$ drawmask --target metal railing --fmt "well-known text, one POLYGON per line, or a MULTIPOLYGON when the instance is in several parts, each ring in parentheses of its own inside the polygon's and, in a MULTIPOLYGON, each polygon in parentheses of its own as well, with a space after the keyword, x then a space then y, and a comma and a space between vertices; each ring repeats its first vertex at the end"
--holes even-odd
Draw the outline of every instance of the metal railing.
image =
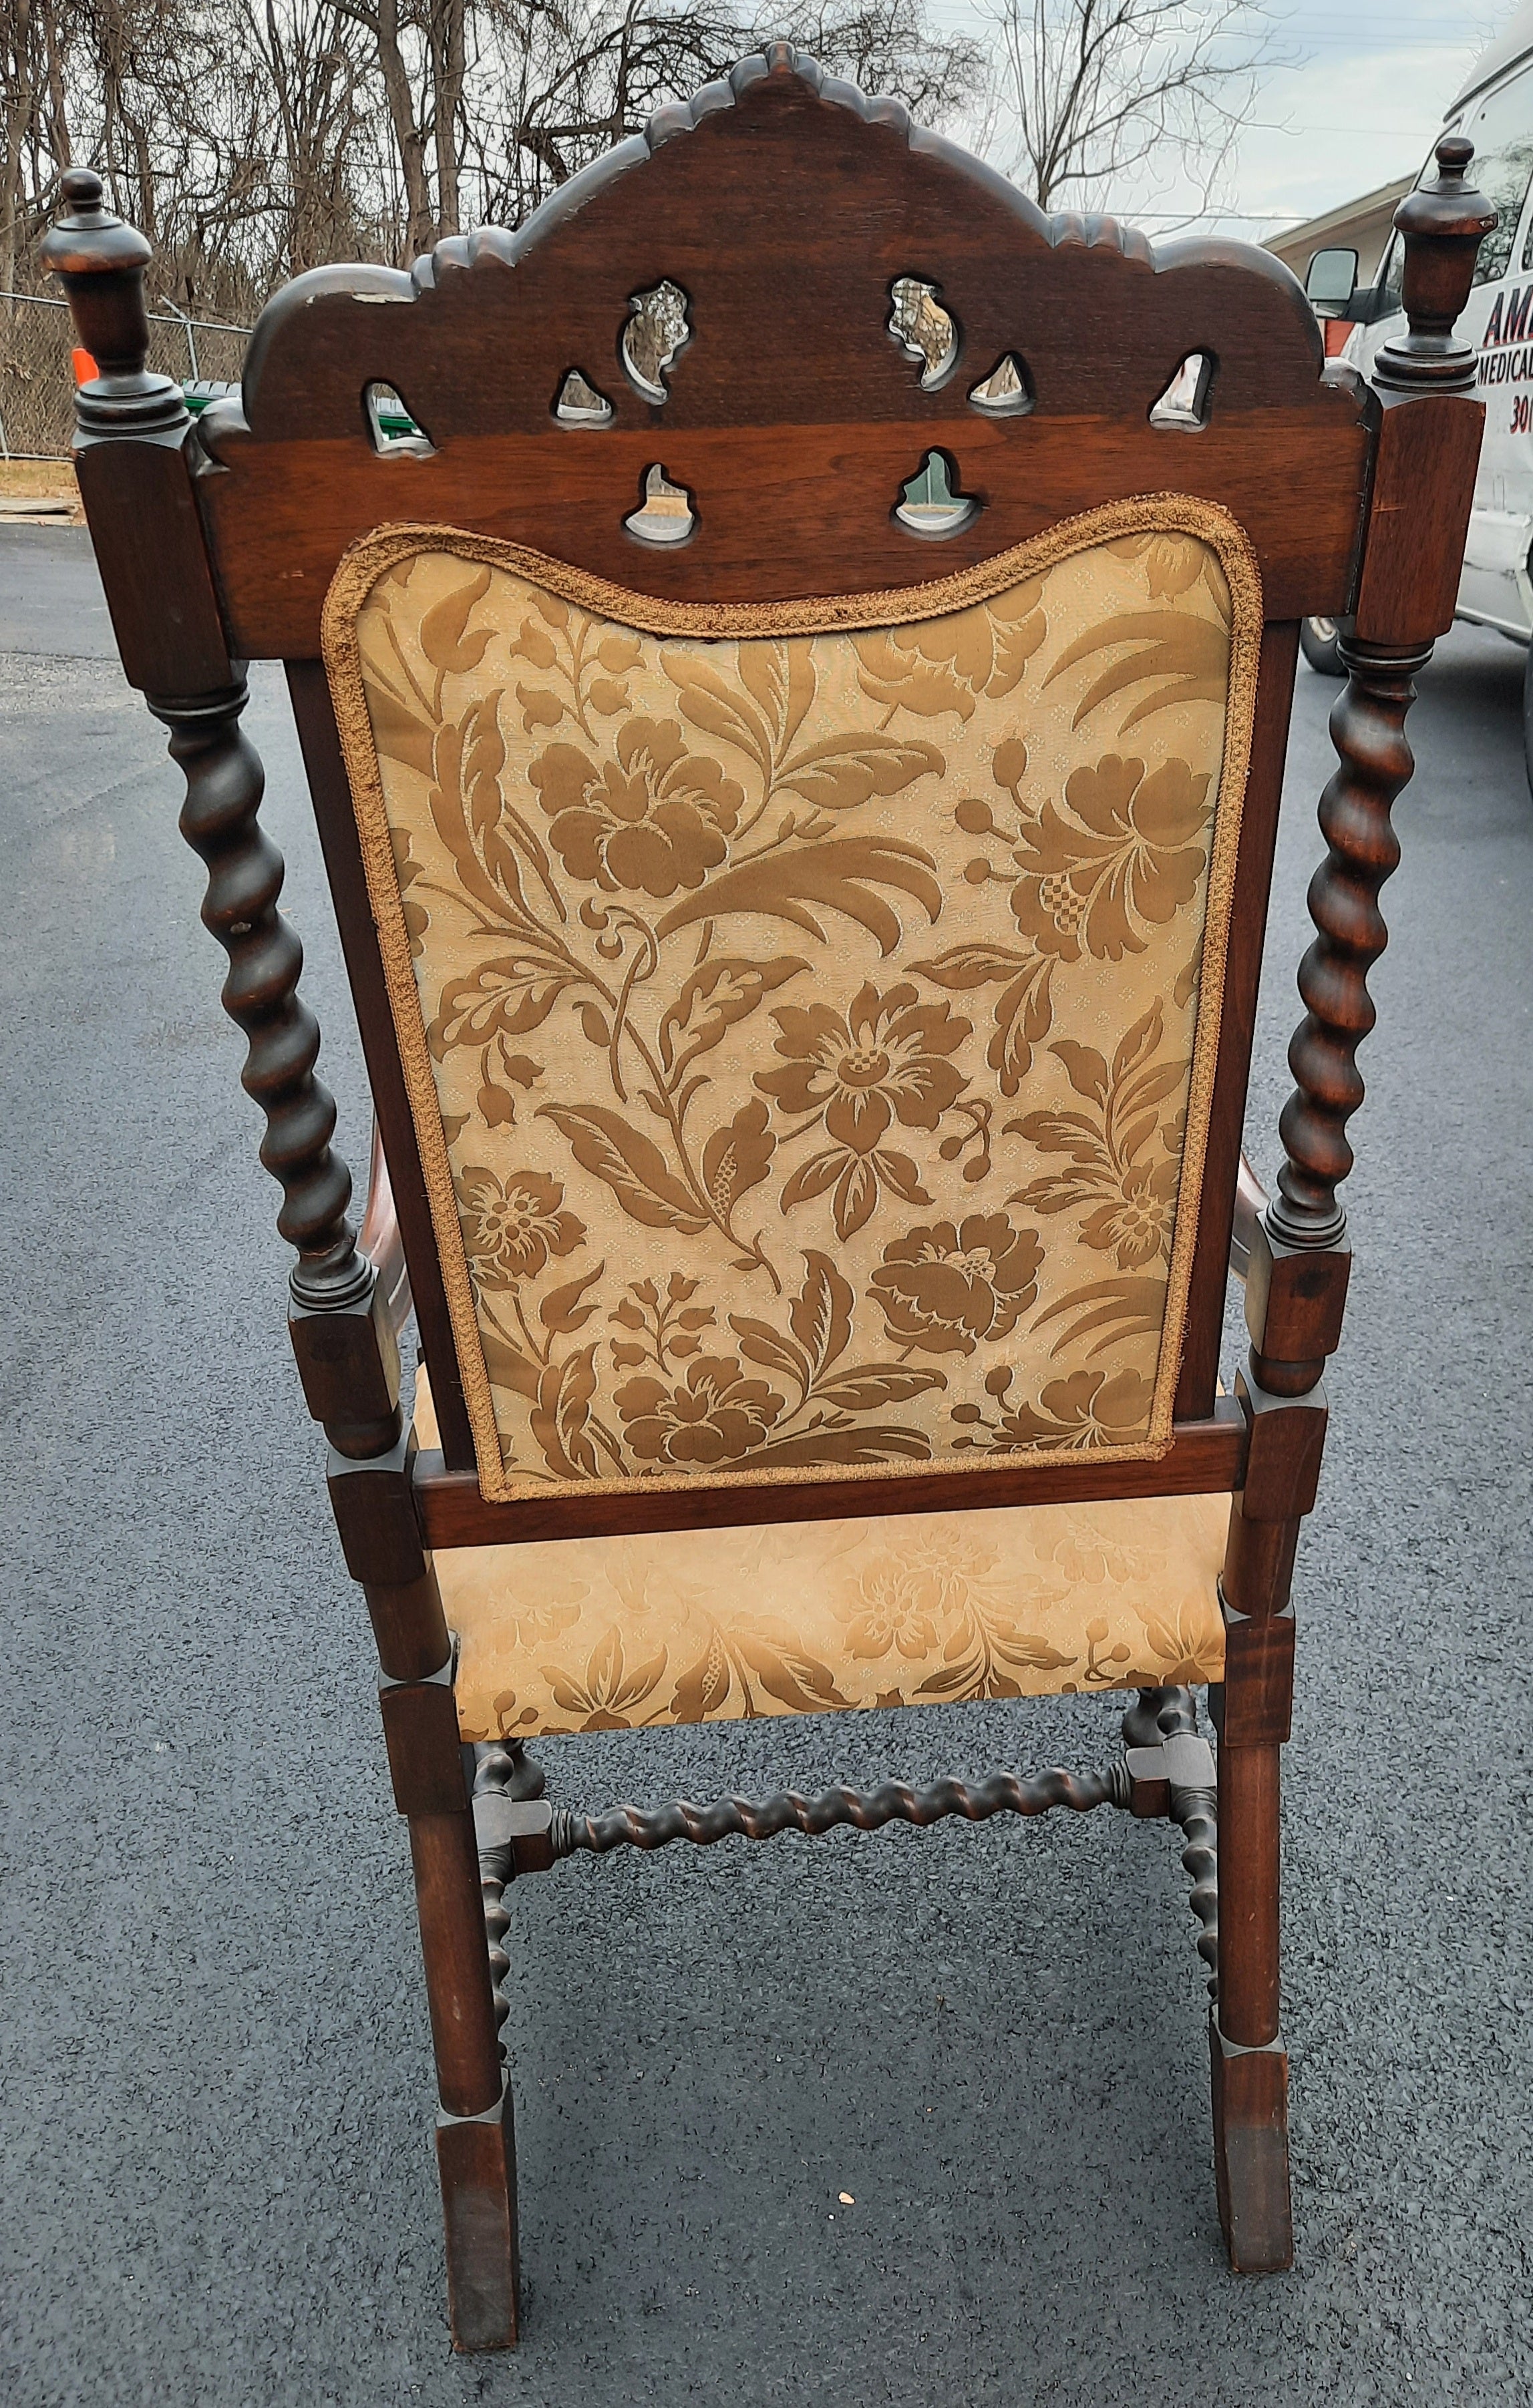
MULTIPOLYGON (((66 302, 52 296, 0 293, 0 459, 62 459, 68 455, 74 432, 72 356, 75 337, 66 302)), ((238 382, 250 330, 191 318, 172 308, 150 313, 151 345, 148 366, 185 384, 238 382)))

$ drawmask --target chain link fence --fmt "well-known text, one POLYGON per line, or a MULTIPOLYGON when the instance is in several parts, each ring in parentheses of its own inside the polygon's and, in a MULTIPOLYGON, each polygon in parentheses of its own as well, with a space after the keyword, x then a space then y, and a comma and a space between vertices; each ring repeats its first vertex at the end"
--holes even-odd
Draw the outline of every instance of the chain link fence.
MULTIPOLYGON (((74 431, 72 356, 75 337, 67 303, 49 296, 0 293, 0 459, 63 459, 68 456, 74 431)), ((149 366, 187 385, 238 383, 250 330, 162 312, 151 312, 149 366)))

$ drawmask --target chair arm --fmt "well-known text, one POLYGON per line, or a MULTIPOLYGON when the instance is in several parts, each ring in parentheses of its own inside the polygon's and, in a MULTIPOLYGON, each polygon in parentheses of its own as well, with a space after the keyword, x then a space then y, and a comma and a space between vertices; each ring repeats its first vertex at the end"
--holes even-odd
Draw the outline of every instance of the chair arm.
POLYGON ((1231 1243, 1230 1268, 1232 1276, 1243 1282, 1248 1272, 1251 1247, 1257 1225, 1269 1200, 1243 1151, 1238 1170, 1231 1243))
POLYGON ((373 1125, 368 1201, 360 1235, 360 1248, 375 1266, 393 1330, 397 1335, 412 1312, 412 1296, 402 1240, 377 1122, 373 1125))

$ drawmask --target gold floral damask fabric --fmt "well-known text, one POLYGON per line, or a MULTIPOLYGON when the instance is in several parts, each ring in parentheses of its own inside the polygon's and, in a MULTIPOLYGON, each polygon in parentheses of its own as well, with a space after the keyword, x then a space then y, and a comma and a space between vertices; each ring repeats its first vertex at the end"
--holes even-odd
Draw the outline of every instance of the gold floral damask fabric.
MULTIPOLYGON (((1222 1680, 1224 1641, 1216 1588, 1231 1501, 1222 1495, 847 1520, 456 1550, 434 1558, 448 1622, 460 1640, 456 1691, 460 1733, 468 1741, 992 1698, 1064 1694, 1222 1680)), ((425 1372, 417 1387, 415 1422, 424 1445, 437 1441, 425 1372)))
POLYGON ((343 561, 325 608, 325 652, 432 1207, 484 1495, 868 1474, 930 1462, 977 1471, 1073 1450, 1144 1458, 1168 1444, 1201 1182, 1261 623, 1260 583, 1244 537, 1212 507, 1171 495, 1100 510, 973 569, 897 594, 731 609, 657 603, 493 540, 429 527, 384 530, 343 561))

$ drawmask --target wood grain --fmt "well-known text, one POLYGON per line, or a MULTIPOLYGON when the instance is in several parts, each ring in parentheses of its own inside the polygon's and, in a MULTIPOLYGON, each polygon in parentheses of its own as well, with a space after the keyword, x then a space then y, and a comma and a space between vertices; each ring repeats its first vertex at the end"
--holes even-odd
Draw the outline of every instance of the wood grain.
POLYGON ((1216 241, 1150 246, 1109 219, 1046 219, 1004 179, 783 50, 769 71, 760 59, 574 180, 513 237, 489 232, 445 244, 410 276, 378 267, 327 268, 300 279, 268 306, 250 346, 243 405, 206 412, 199 437, 218 466, 197 484, 234 642, 253 654, 312 657, 324 590, 345 546, 376 525, 410 519, 475 528, 538 548, 644 593, 698 600, 762 599, 900 586, 993 554, 1083 508, 1132 494, 1180 490, 1223 504, 1247 527, 1260 557, 1270 616, 1342 610, 1353 592, 1376 406, 1351 370, 1329 366, 1297 282, 1266 253, 1216 241), (665 279, 686 292, 692 337, 667 371, 663 404, 642 395, 619 363, 631 296, 665 279), (901 491, 932 448, 947 452, 981 510, 958 535, 933 544, 893 521, 901 491), (959 329, 958 358, 934 391, 889 330, 893 282, 907 275, 930 283, 959 329), (693 493, 699 523, 687 543, 657 551, 623 530, 653 463, 693 493), (378 455, 368 429, 364 393, 373 380, 397 389, 436 448, 429 458, 378 455), (1152 427, 1149 413, 1183 358, 1198 351, 1215 360, 1207 424, 1191 430, 1152 427), (1006 351, 1023 358, 1036 404, 1024 417, 987 417, 967 396, 1006 351), (615 407, 609 427, 569 428, 555 418, 556 395, 571 366, 598 383, 615 407))
POLYGON ((757 1486, 687 1486, 622 1494, 530 1498, 502 1505, 484 1500, 474 1473, 447 1471, 439 1454, 425 1450, 415 1457, 415 1499, 425 1543, 433 1548, 590 1538, 644 1532, 965 1510, 1124 1498, 1233 1492, 1243 1475, 1246 1424, 1235 1400, 1227 1398, 1208 1420, 1178 1426, 1172 1447, 1159 1461, 1096 1464, 1077 1455, 1039 1467, 892 1474, 887 1477, 778 1483, 757 1486))
MULTIPOLYGON (((1218 1754, 1218 1828, 1220 1910, 1220 2026, 1226 2038, 1247 2047, 1261 2046, 1276 2038, 1279 2028, 1279 1853, 1280 1748, 1276 1745, 1232 1745, 1225 1740, 1218 1754)), ((1229 1683, 1226 1679, 1226 1718, 1229 1713, 1229 1683)))
POLYGON ((1222 1746, 1275 1745, 1287 1742, 1291 1732, 1295 1627, 1292 1614, 1282 1613, 1265 1620, 1232 1621, 1225 1632, 1226 1670, 1220 1737, 1222 1746))
POLYGON ((1233 2271, 1248 2273, 1280 2272, 1293 2264, 1294 2251, 1287 2142, 1288 2061, 1283 2051, 1227 2055, 1221 2043, 1217 2022, 1210 2018, 1210 2049, 1216 2172, 1220 2214, 1233 2271))
POLYGON ((515 2160, 512 2098, 507 2087, 499 2115, 469 2121, 439 2120, 436 2140, 444 2218, 449 2306, 455 2350, 470 2352, 515 2347, 519 2337, 520 2315, 515 2160))
POLYGON ((1482 434, 1485 407, 1468 396, 1434 394, 1416 399, 1399 398, 1382 412, 1363 566, 1355 608, 1355 638, 1401 649, 1431 643, 1453 624, 1482 434))
POLYGON ((478 2115, 494 2105, 501 2093, 501 2067, 494 2016, 472 1816, 466 1811, 412 1813, 409 1827, 440 2097, 443 2108, 455 2115, 478 2115))
POLYGON ((362 436, 259 443, 232 436, 220 445, 228 474, 200 482, 232 645, 248 657, 306 658, 318 654, 321 603, 346 547, 380 524, 404 522, 455 525, 530 546, 642 594, 689 601, 760 601, 907 586, 992 556, 1087 507, 1169 489, 1221 504, 1246 528, 1260 559, 1267 616, 1280 621, 1347 607, 1368 458, 1363 429, 1298 423, 1281 410, 1252 411, 1186 436, 1077 413, 1007 421, 936 416, 929 408, 916 423, 807 425, 791 419, 765 428, 682 427, 456 438, 430 459, 376 457, 362 436), (953 538, 932 542, 895 523, 892 509, 932 448, 947 452, 980 511, 953 538), (689 541, 662 550, 640 542, 624 529, 652 463, 691 494, 699 523, 689 541))
POLYGON ((1297 1083, 1279 1120, 1285 1156, 1265 1221, 1271 1234, 1285 1244, 1335 1252, 1344 1235, 1347 1217, 1336 1193, 1354 1162, 1345 1128, 1366 1094, 1356 1054, 1378 1017, 1367 985, 1369 971, 1389 942, 1379 895, 1400 860, 1400 845, 1391 821, 1392 805, 1414 771, 1404 723, 1415 695, 1413 677, 1429 658, 1429 647, 1402 653, 1378 652, 1344 638, 1348 682, 1331 712, 1330 727, 1339 762, 1320 800, 1320 825, 1329 850, 1309 886, 1308 901, 1317 934, 1299 968, 1299 987, 1307 1010, 1289 1045, 1289 1062, 1297 1083))

